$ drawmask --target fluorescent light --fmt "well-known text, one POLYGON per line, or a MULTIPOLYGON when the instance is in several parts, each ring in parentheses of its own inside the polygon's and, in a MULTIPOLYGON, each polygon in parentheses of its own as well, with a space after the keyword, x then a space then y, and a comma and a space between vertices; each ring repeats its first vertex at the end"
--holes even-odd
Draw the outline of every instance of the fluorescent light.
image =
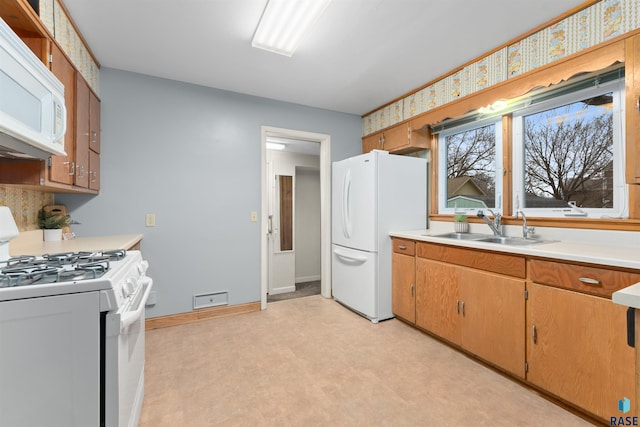
POLYGON ((332 0, 269 0, 266 6, 252 40, 252 46, 275 53, 291 57, 308 31, 321 15, 332 0))
POLYGON ((283 144, 266 142, 266 147, 267 149, 276 150, 283 150, 285 147, 285 145, 283 144))

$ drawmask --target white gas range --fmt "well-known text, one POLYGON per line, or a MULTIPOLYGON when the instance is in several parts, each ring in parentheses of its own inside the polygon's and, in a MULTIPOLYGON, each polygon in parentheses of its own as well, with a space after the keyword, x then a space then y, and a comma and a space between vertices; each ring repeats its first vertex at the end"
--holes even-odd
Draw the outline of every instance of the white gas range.
POLYGON ((145 305, 154 281, 146 275, 148 264, 139 251, 114 251, 67 253, 33 257, 20 257, 0 262, 0 425, 23 426, 137 426, 144 393, 144 333, 145 305))

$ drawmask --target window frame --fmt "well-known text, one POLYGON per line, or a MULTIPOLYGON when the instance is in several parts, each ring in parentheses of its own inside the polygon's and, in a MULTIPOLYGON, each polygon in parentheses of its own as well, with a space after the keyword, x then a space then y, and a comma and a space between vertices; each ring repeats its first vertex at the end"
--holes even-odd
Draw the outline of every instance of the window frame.
POLYGON ((502 116, 494 116, 469 123, 462 124, 458 126, 453 125, 438 133, 438 214, 463 214, 471 216, 475 216, 480 210, 489 209, 496 213, 502 213, 502 199, 504 167, 503 165, 502 116), (446 140, 447 136, 463 132, 488 126, 494 124, 495 140, 495 199, 495 207, 483 208, 459 208, 455 207, 451 208, 447 207, 447 185, 448 181, 447 172, 448 157, 446 140))
POLYGON ((579 217, 590 218, 628 218, 628 188, 625 182, 625 143, 624 139, 625 119, 625 82, 624 77, 616 80, 602 84, 597 84, 592 87, 563 94, 537 102, 530 106, 513 111, 512 118, 512 196, 513 215, 519 210, 523 211, 527 216, 557 218, 579 217), (520 206, 524 196, 525 180, 523 125, 525 116, 560 107, 609 92, 613 94, 613 200, 613 208, 581 208, 577 210, 570 207, 562 208, 529 208, 520 206))

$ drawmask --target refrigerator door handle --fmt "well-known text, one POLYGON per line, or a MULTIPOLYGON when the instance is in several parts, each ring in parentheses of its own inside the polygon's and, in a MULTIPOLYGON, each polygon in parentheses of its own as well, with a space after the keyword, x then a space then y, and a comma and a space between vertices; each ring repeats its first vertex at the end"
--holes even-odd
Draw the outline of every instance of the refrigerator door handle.
POLYGON ((363 263, 367 261, 367 258, 363 256, 355 256, 347 254, 343 252, 338 249, 334 249, 333 251, 335 255, 336 255, 344 260, 352 262, 363 263))
POLYGON ((343 235, 348 239, 351 237, 351 229, 350 206, 350 199, 351 177, 351 172, 349 168, 345 175, 343 183, 343 193, 342 214, 343 235))

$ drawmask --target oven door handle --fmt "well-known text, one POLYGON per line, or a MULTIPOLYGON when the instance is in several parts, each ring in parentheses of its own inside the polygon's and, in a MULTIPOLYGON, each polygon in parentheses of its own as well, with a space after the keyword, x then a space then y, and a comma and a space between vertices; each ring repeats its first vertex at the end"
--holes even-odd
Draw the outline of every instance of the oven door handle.
POLYGON ((153 280, 149 277, 145 277, 141 280, 143 281, 142 286, 146 286, 143 297, 140 300, 138 306, 135 310, 122 313, 120 319, 120 329, 121 333, 125 331, 128 327, 139 319, 144 309, 149 296, 151 290, 153 286, 153 280))

